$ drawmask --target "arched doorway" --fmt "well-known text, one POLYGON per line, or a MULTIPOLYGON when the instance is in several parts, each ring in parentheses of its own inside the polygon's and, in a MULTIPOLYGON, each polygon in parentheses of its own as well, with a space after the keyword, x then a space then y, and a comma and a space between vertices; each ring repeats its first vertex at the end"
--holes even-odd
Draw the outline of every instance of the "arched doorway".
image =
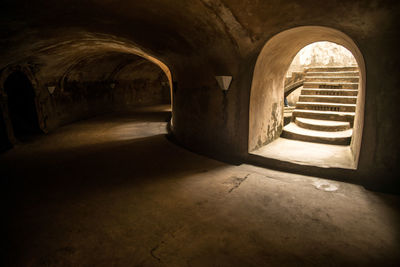
MULTIPOLYGON (((353 135, 350 146, 347 149, 352 162, 346 168, 353 169, 357 168, 362 138, 362 133, 364 118, 365 84, 366 75, 365 70, 365 65, 363 57, 357 46, 351 38, 342 32, 331 28, 316 26, 305 26, 291 29, 280 33, 271 38, 266 44, 258 57, 254 72, 251 90, 250 100, 249 121, 249 136, 248 149, 249 153, 254 154, 262 148, 267 147, 280 137, 283 129, 284 115, 284 104, 282 100, 284 96, 284 85, 286 73, 292 61, 298 52, 304 47, 312 43, 323 41, 335 43, 344 47, 350 51, 356 60, 359 67, 359 75, 358 95, 356 109, 356 115, 354 119, 353 135)), ((307 149, 305 149, 298 154, 302 161, 307 155, 307 149)), ((324 162, 322 167, 327 167, 324 162)), ((315 166, 319 165, 308 164, 315 166)))
POLYGON ((13 129, 14 135, 17 139, 24 140, 29 136, 37 134, 41 132, 39 124, 35 101, 35 94, 34 89, 30 81, 25 74, 19 71, 16 71, 8 76, 4 83, 4 90, 7 95, 8 111, 13 129))

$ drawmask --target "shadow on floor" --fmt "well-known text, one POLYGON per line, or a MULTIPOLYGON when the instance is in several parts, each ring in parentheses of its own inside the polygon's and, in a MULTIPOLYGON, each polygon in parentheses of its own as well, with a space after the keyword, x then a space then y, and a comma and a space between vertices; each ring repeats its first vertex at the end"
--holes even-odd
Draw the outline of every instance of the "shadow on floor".
POLYGON ((66 126, 32 143, 19 146, 12 150, 0 155, 1 183, 5 203, 4 218, 6 225, 4 266, 297 266, 302 265, 331 266, 395 266, 399 261, 399 227, 400 217, 398 197, 372 193, 356 185, 334 182, 332 192, 317 189, 314 184, 333 183, 316 178, 269 170, 248 165, 233 166, 194 154, 167 141, 164 115, 108 115, 66 126))

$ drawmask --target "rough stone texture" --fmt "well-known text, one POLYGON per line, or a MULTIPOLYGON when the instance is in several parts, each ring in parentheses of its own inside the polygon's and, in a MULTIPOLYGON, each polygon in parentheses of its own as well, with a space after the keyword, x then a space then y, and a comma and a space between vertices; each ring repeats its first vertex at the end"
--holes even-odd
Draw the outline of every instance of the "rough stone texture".
POLYGON ((65 126, 32 143, 20 146, 0 156, 0 167, 2 171, 1 187, 7 191, 2 195, 6 204, 6 232, 3 236, 5 266, 398 266, 400 259, 399 249, 400 197, 372 192, 356 185, 259 168, 247 165, 233 166, 194 154, 171 143, 165 137, 165 120, 170 113, 164 109, 135 114, 117 113, 65 126))
POLYGON ((74 69, 70 71, 64 80, 64 89, 55 91, 57 92, 49 98, 55 102, 53 106, 56 110, 50 110, 50 114, 56 113, 58 115, 53 118, 54 124, 60 121, 64 124, 70 122, 80 119, 109 111, 118 110, 147 105, 153 105, 170 103, 169 81, 163 71, 157 66, 149 61, 136 56, 130 56, 128 63, 121 64, 119 60, 113 62, 111 57, 101 57, 82 62, 74 69))
POLYGON ((114 52, 84 57, 70 66, 61 77, 56 76, 52 77, 48 72, 44 73, 40 72, 35 75, 39 80, 35 84, 36 104, 40 113, 39 117, 42 125, 42 129, 46 131, 52 130, 61 125, 114 110, 127 109, 138 106, 170 103, 170 91, 168 78, 160 67, 147 60, 135 55, 126 55, 123 60, 114 52), (48 92, 48 87, 55 87, 53 93, 48 92))
POLYGON ((301 95, 301 91, 303 88, 302 86, 298 88, 293 91, 293 92, 289 94, 287 98, 289 106, 296 106, 296 104, 298 100, 300 95, 301 95))
POLYGON ((116 78, 116 85, 114 89, 115 92, 114 97, 115 108, 124 109, 131 107, 134 107, 148 105, 167 104, 171 102, 170 88, 168 79, 162 70, 154 64, 152 64, 146 60, 141 60, 135 65, 131 65, 126 67, 120 72, 116 78))
MULTIPOLYGON (((28 65, 39 86, 60 80, 69 67, 89 56, 113 52, 121 60, 133 53, 149 58, 163 67, 169 80, 174 79, 173 129, 176 138, 185 146, 198 152, 227 160, 242 161, 247 159, 249 150, 278 136, 283 118, 283 109, 279 103, 283 95, 272 89, 279 87, 285 73, 279 71, 281 65, 286 69, 297 51, 312 41, 334 41, 335 38, 313 38, 293 40, 287 59, 278 54, 270 67, 271 76, 267 79, 262 71, 258 75, 264 75, 264 94, 263 105, 258 106, 250 101, 257 58, 267 42, 278 33, 295 27, 307 25, 322 26, 339 30, 351 39, 359 50, 358 58, 363 58, 366 64, 362 80, 366 90, 360 96, 365 106, 358 107, 359 113, 366 116, 355 120, 354 154, 358 163, 358 170, 351 179, 393 188, 398 181, 395 177, 399 169, 398 115, 399 83, 398 78, 399 60, 398 45, 399 41, 398 26, 399 3, 393 1, 359 0, 350 1, 338 0, 319 2, 313 0, 263 1, 223 0, 213 1, 182 1, 160 0, 151 1, 101 0, 88 1, 68 0, 52 1, 4 0, 1 4, 1 17, 0 69, 4 70, 15 65, 28 65), (221 92, 214 78, 217 75, 231 75, 233 79, 230 89, 225 93, 221 92), (254 122, 252 116, 258 116, 264 124, 254 122), (254 126, 260 135, 254 133, 254 126), (44 76, 52 77, 49 81, 44 76)), ((286 43, 282 43, 282 49, 287 48, 286 43)), ((350 48, 340 40, 340 44, 350 48)))

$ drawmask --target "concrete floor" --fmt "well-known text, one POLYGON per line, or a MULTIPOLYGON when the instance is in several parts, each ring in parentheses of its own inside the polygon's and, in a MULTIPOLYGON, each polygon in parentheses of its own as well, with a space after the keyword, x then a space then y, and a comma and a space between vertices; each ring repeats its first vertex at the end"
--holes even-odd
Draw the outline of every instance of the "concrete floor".
POLYGON ((400 266, 400 197, 367 191, 359 186, 270 170, 248 165, 232 166, 194 154, 169 142, 165 137, 165 119, 168 115, 166 111, 148 110, 137 114, 116 114, 99 117, 66 126, 29 144, 20 145, 0 156, 0 164, 4 194, 6 198, 6 266, 291 266, 400 266))
POLYGON ((355 165, 350 146, 322 144, 289 139, 281 137, 267 145, 260 148, 260 149, 250 152, 253 154, 259 156, 302 165, 315 166, 325 168, 332 168, 355 169, 355 165))

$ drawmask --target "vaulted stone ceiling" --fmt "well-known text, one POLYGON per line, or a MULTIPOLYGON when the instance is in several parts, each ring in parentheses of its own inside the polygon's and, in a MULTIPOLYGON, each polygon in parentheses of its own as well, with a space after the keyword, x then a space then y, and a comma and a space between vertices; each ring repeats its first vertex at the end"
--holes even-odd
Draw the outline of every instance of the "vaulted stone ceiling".
MULTIPOLYGON (((396 19, 385 1, 326 1, 318 5, 314 0, 300 1, 284 1, 198 0, 180 1, 176 0, 132 1, 122 0, 116 1, 94 0, 90 1, 74 0, 46 1, 47 0, 32 1, 4 0, 1 8, 2 48, 2 62, 14 61, 23 56, 31 56, 46 48, 54 49, 54 45, 62 45, 66 42, 75 42, 73 46, 66 44, 64 53, 84 53, 87 46, 102 42, 98 39, 117 40, 128 46, 134 46, 172 65, 177 58, 202 58, 207 55, 207 60, 217 64, 220 58, 243 57, 260 48, 271 35, 288 28, 301 25, 335 25, 351 35, 355 33, 362 38, 380 31, 386 26, 392 23, 391 19, 396 19)), ((98 52, 108 49, 104 47, 97 47, 98 52)))

